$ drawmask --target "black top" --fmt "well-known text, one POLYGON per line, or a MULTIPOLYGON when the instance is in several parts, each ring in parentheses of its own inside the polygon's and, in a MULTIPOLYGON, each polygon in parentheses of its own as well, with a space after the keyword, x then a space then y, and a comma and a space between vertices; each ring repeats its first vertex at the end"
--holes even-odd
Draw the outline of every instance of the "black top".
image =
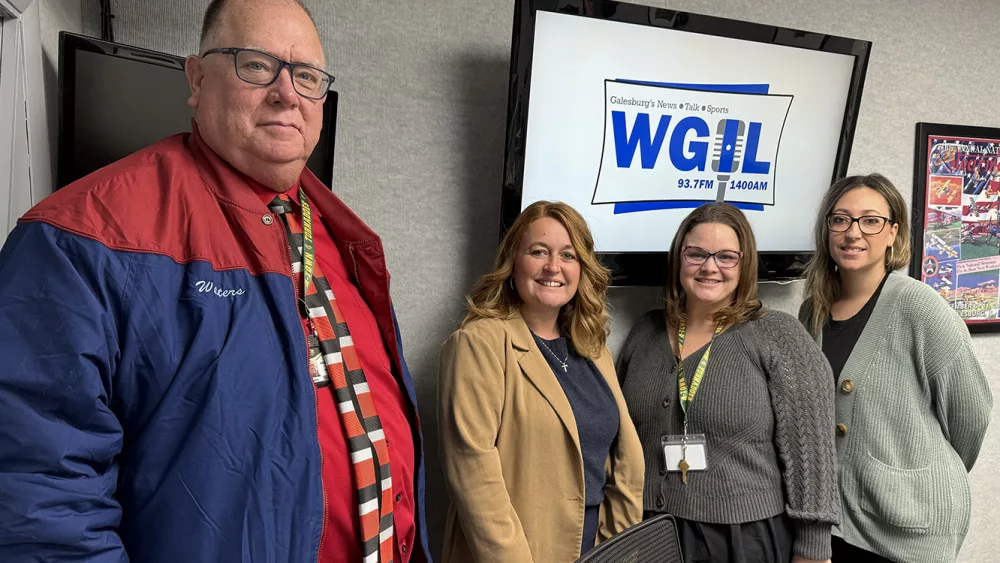
POLYGON ((604 487, 606 480, 605 465, 619 428, 619 413, 614 397, 603 376, 591 360, 581 356, 561 337, 554 340, 546 340, 534 335, 539 348, 556 376, 571 406, 577 426, 582 452, 585 482, 585 503, 587 507, 600 505, 604 499, 604 487), (562 370, 563 359, 567 365, 567 370, 562 370))
POLYGON ((885 282, 888 278, 888 273, 883 279, 877 289, 860 311, 850 318, 840 321, 830 319, 824 327, 822 337, 822 351, 827 358, 833 371, 834 380, 839 379, 840 374, 862 333, 875 307, 885 282))

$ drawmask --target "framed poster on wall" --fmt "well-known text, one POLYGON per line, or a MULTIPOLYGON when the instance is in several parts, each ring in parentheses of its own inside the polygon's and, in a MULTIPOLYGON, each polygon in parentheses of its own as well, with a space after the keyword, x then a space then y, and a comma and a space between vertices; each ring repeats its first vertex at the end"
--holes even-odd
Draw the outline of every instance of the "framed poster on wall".
POLYGON ((909 274, 934 288, 964 319, 971 332, 1000 332, 998 288, 1000 284, 1000 146, 1000 128, 992 128, 925 123, 917 123, 912 232, 913 257, 909 274))

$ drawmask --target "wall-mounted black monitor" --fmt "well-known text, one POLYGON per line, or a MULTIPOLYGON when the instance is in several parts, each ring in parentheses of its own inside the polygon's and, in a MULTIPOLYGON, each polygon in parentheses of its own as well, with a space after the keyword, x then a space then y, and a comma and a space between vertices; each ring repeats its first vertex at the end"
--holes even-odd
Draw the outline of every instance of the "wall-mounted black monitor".
POLYGON ((759 24, 604 0, 517 0, 514 17, 501 230, 507 229, 522 209, 536 200, 559 200, 571 204, 587 218, 603 260, 612 270, 615 285, 662 285, 666 272, 666 254, 679 224, 693 207, 722 200, 742 208, 753 226, 760 251, 762 279, 798 278, 813 249, 813 224, 820 199, 833 180, 846 174, 870 49, 870 42, 759 24))
MULTIPOLYGON (((62 31, 60 35, 59 106, 59 147, 57 187, 62 187, 102 167, 173 134, 189 132, 191 127, 191 110, 187 103, 190 92, 184 70, 184 57, 122 45, 62 31)), ((329 187, 332 182, 338 93, 330 92, 324 102, 324 121, 321 138, 306 165, 329 187)))

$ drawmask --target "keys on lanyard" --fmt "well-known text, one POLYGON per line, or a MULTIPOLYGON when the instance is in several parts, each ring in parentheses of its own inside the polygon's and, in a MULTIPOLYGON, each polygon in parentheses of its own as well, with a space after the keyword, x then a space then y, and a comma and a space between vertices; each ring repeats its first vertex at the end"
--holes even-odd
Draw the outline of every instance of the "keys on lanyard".
POLYGON ((679 468, 681 472, 682 482, 685 486, 687 483, 687 472, 690 466, 686 459, 686 444, 682 446, 682 458, 678 464, 678 468, 679 468))

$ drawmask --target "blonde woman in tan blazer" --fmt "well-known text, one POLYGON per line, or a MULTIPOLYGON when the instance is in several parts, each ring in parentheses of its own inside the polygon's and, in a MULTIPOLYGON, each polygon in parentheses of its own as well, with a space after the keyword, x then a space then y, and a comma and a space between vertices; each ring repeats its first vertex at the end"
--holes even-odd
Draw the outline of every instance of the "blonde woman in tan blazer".
POLYGON ((605 297, 610 275, 594 256, 592 237, 582 215, 564 203, 536 202, 525 209, 504 237, 493 271, 481 278, 468 299, 468 316, 443 346, 439 393, 440 455, 452 503, 447 516, 442 562, 553 563, 572 562, 597 543, 641 521, 644 472, 643 450, 625 405, 606 343, 608 316, 605 297))

